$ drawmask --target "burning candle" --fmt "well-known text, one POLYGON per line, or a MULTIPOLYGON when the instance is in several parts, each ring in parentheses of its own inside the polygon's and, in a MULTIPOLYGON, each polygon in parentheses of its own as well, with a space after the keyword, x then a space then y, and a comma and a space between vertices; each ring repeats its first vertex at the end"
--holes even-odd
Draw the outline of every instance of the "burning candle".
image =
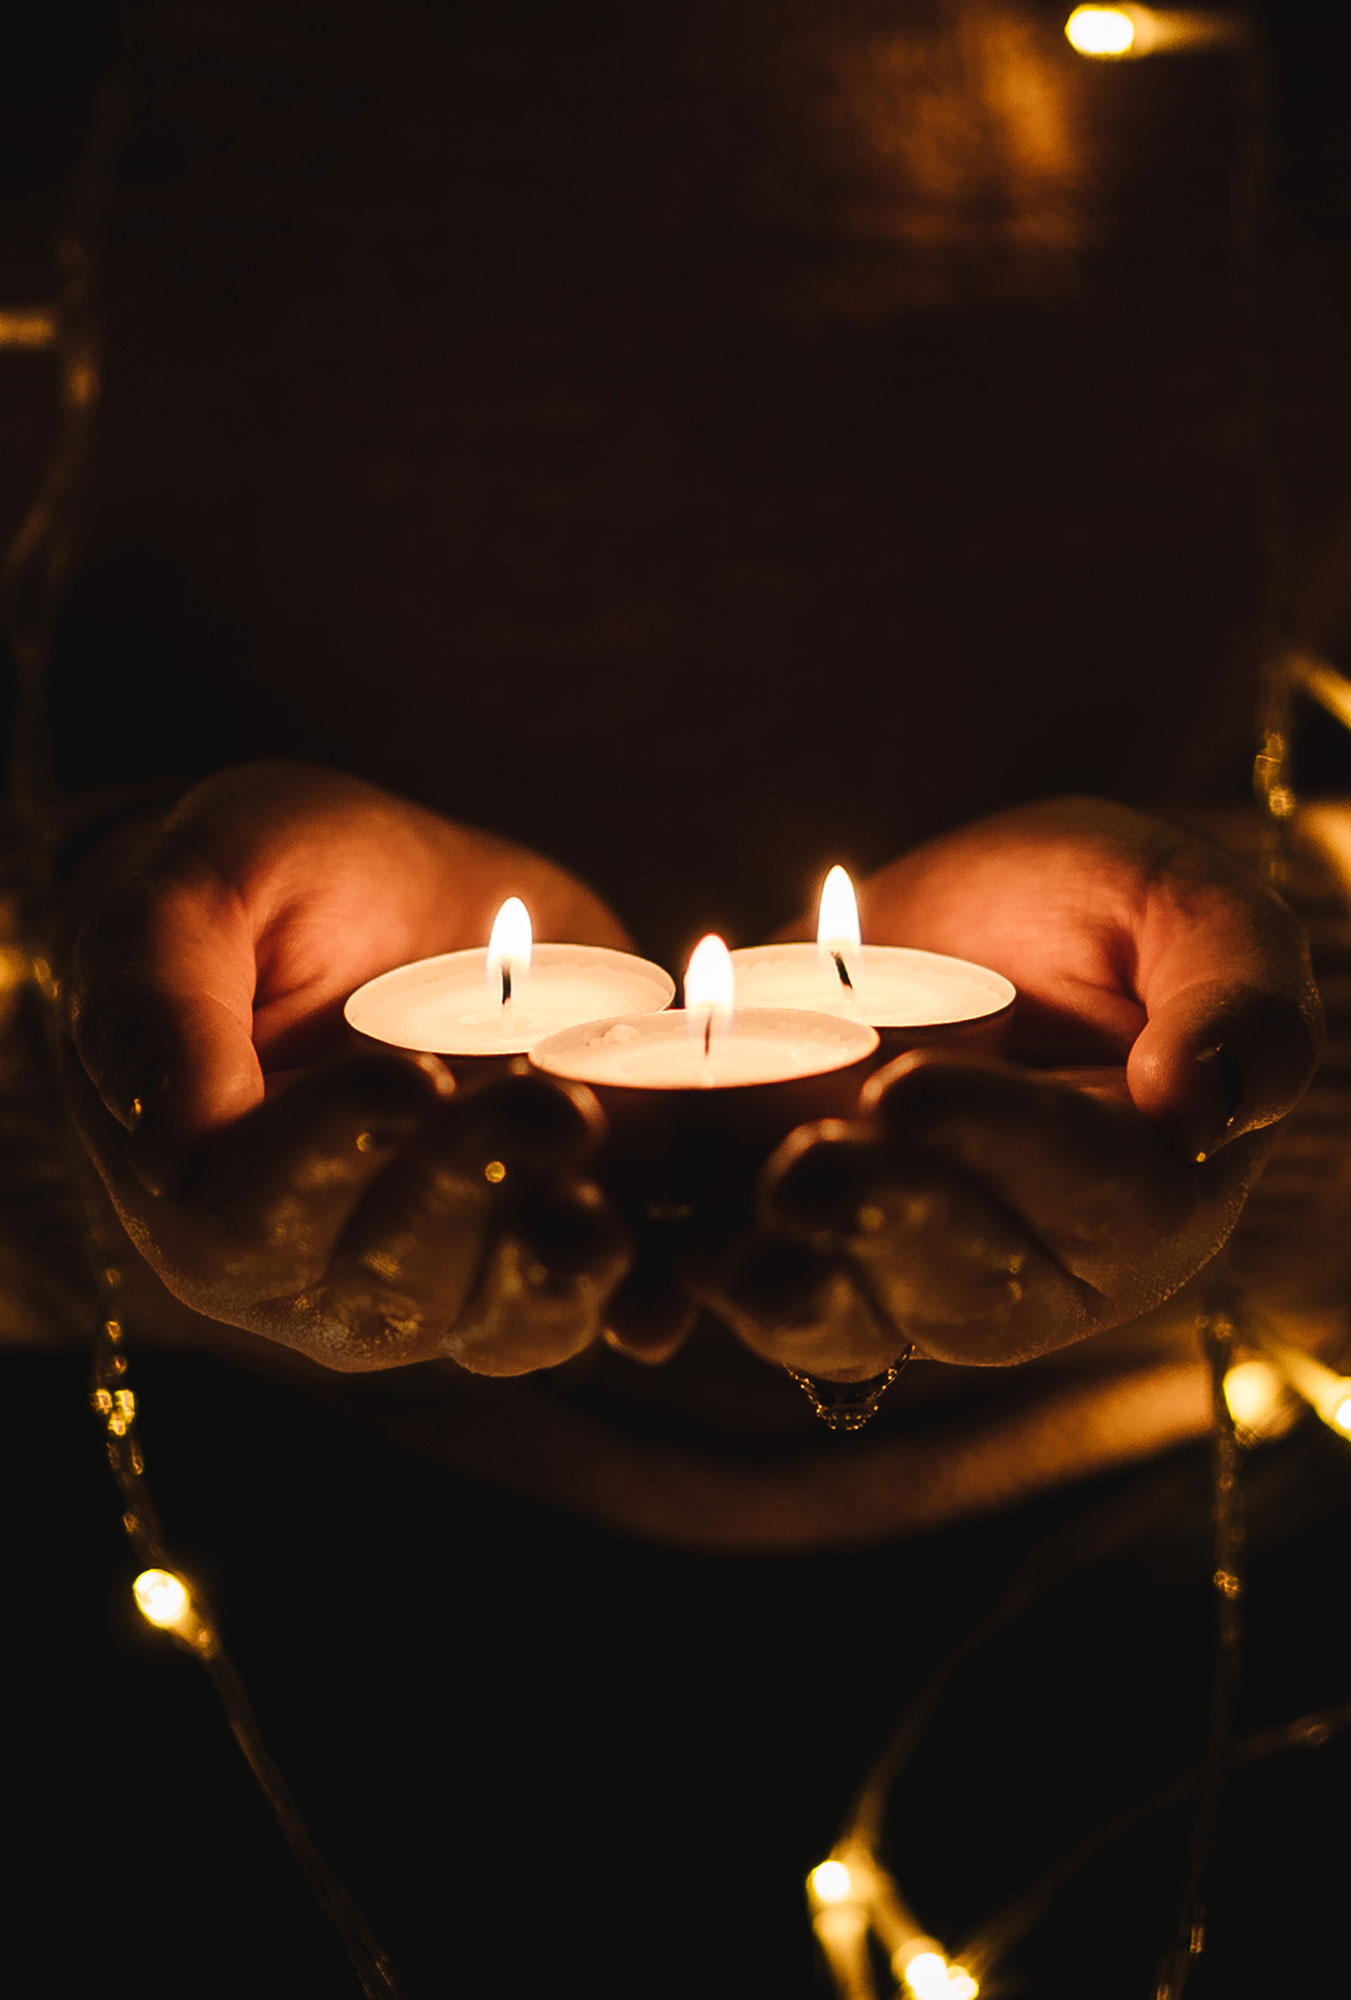
POLYGON ((804 1008, 862 1022, 878 1029, 885 1054, 932 1042, 957 1042, 995 1052, 1005 1043, 1016 992, 1011 982, 993 970, 965 960, 911 948, 863 944, 852 881, 839 865, 828 873, 820 898, 817 943, 777 943, 732 953, 739 999, 752 1007, 804 1008))
POLYGON ((531 1049, 531 1062, 540 1069, 594 1085, 662 1091, 716 1091, 813 1079, 865 1061, 878 1047, 878 1036, 866 1022, 790 1008, 734 1010, 734 959, 721 938, 709 935, 695 948, 686 973, 684 1010, 594 1021, 548 1037, 531 1049))
POLYGON ((606 1114, 611 1132, 601 1162, 601 1177, 615 1200, 632 1215, 662 1221, 744 1214, 755 1173, 781 1138, 804 1121, 855 1114, 860 1089, 878 1051, 878 1034, 864 1021, 795 1008, 743 1009, 735 1005, 733 959, 720 937, 702 940, 689 961, 683 1010, 598 1020, 549 1036, 530 1049, 531 1066, 553 1076, 590 1085, 606 1114))
POLYGON ((640 1017, 669 1007, 676 984, 663 969, 633 955, 606 948, 534 942, 529 914, 521 900, 512 896, 498 910, 487 947, 452 952, 399 966, 365 983, 348 998, 344 1011, 348 1024, 361 1035, 390 1046, 438 1054, 458 1067, 525 1054, 537 1041, 582 1022, 622 1011, 640 1017))

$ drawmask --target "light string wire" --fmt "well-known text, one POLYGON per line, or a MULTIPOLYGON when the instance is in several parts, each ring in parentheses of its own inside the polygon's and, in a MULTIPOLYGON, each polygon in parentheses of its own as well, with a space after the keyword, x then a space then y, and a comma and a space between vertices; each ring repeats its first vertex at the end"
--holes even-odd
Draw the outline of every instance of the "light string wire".
MULTIPOLYGON (((1281 1354, 1259 1328, 1248 1329, 1214 1293, 1198 1324, 1212 1385, 1210 1576, 1216 1615, 1204 1749, 1198 1764, 1143 1800, 1113 1813, 962 1939, 952 1958, 924 1929, 879 1853, 890 1794, 957 1678, 993 1640, 1080 1573, 1128 1546, 1195 1496, 1195 1469, 1187 1465, 1148 1475, 1089 1514, 1052 1530, 1024 1556, 995 1605, 949 1651, 922 1686, 864 1778, 830 1857, 808 1877, 809 1908, 839 2000, 878 2000, 868 1941, 870 1932, 888 1958, 905 2000, 973 2000, 1069 1884, 1113 1845, 1162 1813, 1195 1801, 1173 1944, 1156 1973, 1154 1994, 1180 1993, 1205 1943, 1204 1883, 1216 1832, 1223 1788, 1231 1775, 1289 1750, 1320 1748, 1351 1725, 1350 1700, 1235 1739, 1233 1729, 1241 1656, 1243 1514, 1237 1469, 1245 1447, 1263 1434, 1243 1431, 1233 1417, 1226 1391, 1236 1349, 1272 1354, 1281 1371, 1281 1354)), ((1310 1405, 1344 1438, 1349 1432, 1317 1399, 1310 1405)), ((1284 1387, 1309 1400, 1290 1373, 1284 1387)))
MULTIPOLYGON (((1074 1880, 1117 1843, 1194 1795, 1204 1780, 1200 1765, 1139 1803, 1125 1808, 1104 1822, 981 1925, 959 1949, 959 1959, 982 1982, 1045 1917, 1053 1903, 1074 1880)), ((1287 1752, 1319 1749, 1351 1726, 1351 1701, 1345 1701, 1237 1739, 1231 1748, 1230 1769, 1233 1775, 1287 1752)))
MULTIPOLYGON (((339 1935, 368 2000, 407 2000, 407 1993, 386 1952, 354 1899, 317 1847, 287 1779, 267 1749, 244 1684, 227 1651, 201 1590, 171 1558, 147 1480, 121 1321, 111 1311, 102 1319, 95 1342, 91 1389, 91 1403, 104 1428, 107 1459, 123 1505, 122 1524, 143 1579, 148 1571, 182 1586, 183 1604, 171 1601, 172 1619, 155 1618, 179 1645, 198 1659, 218 1696, 231 1733, 317 1903, 339 1935)), ((114 1305, 121 1275, 112 1265, 104 1271, 105 1303, 114 1305)))
MULTIPOLYGON (((1262 874, 1279 891, 1289 881, 1292 822, 1296 806, 1292 772, 1294 694, 1302 689, 1351 729, 1351 682, 1297 648, 1286 500, 1274 415, 1274 374, 1263 284, 1271 217, 1271 81, 1268 54, 1254 3, 1240 9, 1233 39, 1239 120, 1231 205, 1231 258, 1233 309, 1253 451, 1258 515, 1258 702, 1253 787, 1263 818, 1262 874)), ((1049 1872, 1050 1887, 1027 1892, 1031 1908, 1042 1909, 1057 1889, 1126 1828, 1194 1792, 1193 1820, 1172 1942, 1157 1971, 1153 2000, 1182 2000, 1192 1967, 1205 1946, 1205 1887, 1226 1779, 1234 1754, 1234 1722, 1242 1669, 1243 1525, 1237 1433, 1224 1390, 1236 1337, 1231 1300, 1201 1314, 1200 1331, 1211 1383, 1213 1657, 1204 1750, 1198 1772, 1090 1835, 1049 1872)), ((895 1882, 876 1859, 889 1790, 920 1741, 947 1688, 996 1633, 1054 1588, 1065 1572, 1066 1552, 1032 1563, 935 1672, 863 1781, 834 1853, 852 1856, 861 1880, 870 1883, 882 1938, 900 1911, 918 1933, 895 1882)), ((993 1930, 975 1934, 954 1969, 936 1949, 932 1992, 958 1993, 994 1963, 1000 1919, 993 1930)), ((861 1946, 840 1961, 826 1948, 845 2000, 874 1991, 861 1946)), ((905 1966, 893 1950, 893 1969, 905 1978, 905 1966)), ((820 1935, 820 1897, 812 1895, 820 1935)))
POLYGON ((1252 769, 1253 790, 1264 820, 1263 876, 1269 886, 1281 892, 1289 881, 1291 824, 1296 805, 1292 779, 1293 681, 1290 664, 1296 652, 1296 623, 1287 496, 1275 413, 1277 373, 1267 312, 1266 261, 1273 231, 1272 144, 1273 88, 1270 59, 1255 0, 1248 0, 1236 16, 1239 30, 1234 46, 1239 120, 1231 213, 1232 298, 1256 476, 1258 601, 1257 634, 1259 681, 1256 752, 1252 769))
POLYGON ((1153 2000, 1182 2000, 1193 1963, 1204 1949, 1206 1884, 1218 1827, 1221 1797, 1229 1770, 1243 1659, 1243 1509, 1239 1478, 1239 1449, 1235 1421, 1225 1394, 1225 1380, 1233 1361, 1236 1328, 1231 1312, 1221 1307, 1202 1314, 1200 1331, 1210 1376, 1212 1411, 1211 1471, 1212 1551, 1211 1586, 1215 1628, 1205 1745, 1196 1786, 1196 1797, 1185 1873, 1179 1898, 1172 1945, 1159 1968, 1153 2000))
MULTIPOLYGON (((125 75, 115 68, 99 86, 88 134, 70 181, 65 224, 54 243, 59 286, 53 304, 0 311, 0 350, 54 350, 60 372, 54 445, 32 501, 0 562, 0 631, 14 674, 9 792, 21 847, 27 974, 44 1001, 50 1040, 60 1036, 59 986, 43 951, 32 944, 53 904, 59 800, 50 686, 53 647, 88 483, 102 383, 102 345, 93 244, 126 118, 129 92, 125 75)), ((146 1479, 122 1326, 115 1301, 121 1275, 112 1264, 97 1272, 91 1255, 88 1289, 105 1307, 94 1345, 90 1399, 104 1429, 106 1456, 123 1504, 122 1525, 142 1575, 156 1574, 183 1599, 175 1620, 156 1620, 201 1663, 219 1699, 229 1729, 317 1903, 339 1934, 367 2000, 407 2000, 407 1992, 362 1911, 317 1847, 286 1778, 266 1747, 249 1698, 199 1587, 189 1587, 171 1558, 146 1479)), ((88 1197, 87 1244, 92 1252, 101 1234, 91 1169, 69 1134, 71 1179, 88 1197)))

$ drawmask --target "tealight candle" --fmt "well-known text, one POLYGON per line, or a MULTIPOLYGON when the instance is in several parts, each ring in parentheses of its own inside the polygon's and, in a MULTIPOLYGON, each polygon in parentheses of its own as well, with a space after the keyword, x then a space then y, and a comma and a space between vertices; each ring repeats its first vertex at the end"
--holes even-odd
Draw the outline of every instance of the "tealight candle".
POLYGON ((529 916, 519 899, 512 897, 499 910, 487 946, 446 953, 397 967, 368 981, 349 997, 343 1010, 348 1024, 362 1036, 390 1046, 440 1055, 454 1068, 471 1069, 527 1053, 536 1042, 577 1024, 622 1012, 639 1017, 666 1009, 675 995, 675 981, 659 966, 615 949, 568 944, 534 943, 529 916))
POLYGON ((878 1048, 877 1032, 864 1022, 795 1008, 734 1008, 732 960, 722 939, 709 936, 695 950, 687 972, 684 1010, 597 1020, 548 1037, 530 1049, 531 1066, 553 1076, 590 1085, 607 1116, 610 1132, 599 1170, 612 1195, 632 1216, 681 1221, 694 1212, 706 1218, 744 1212, 753 1176, 781 1138, 804 1121, 852 1115, 878 1048))
POLYGON ((993 970, 962 959, 906 947, 862 944, 854 887, 846 871, 837 865, 829 871, 820 901, 817 943, 777 943, 732 953, 738 998, 750 1007, 804 1008, 866 1023, 879 1031, 883 1051, 888 1057, 908 1048, 938 1042, 958 1042, 994 1053, 1004 1045, 1017 992, 1010 981, 993 970))

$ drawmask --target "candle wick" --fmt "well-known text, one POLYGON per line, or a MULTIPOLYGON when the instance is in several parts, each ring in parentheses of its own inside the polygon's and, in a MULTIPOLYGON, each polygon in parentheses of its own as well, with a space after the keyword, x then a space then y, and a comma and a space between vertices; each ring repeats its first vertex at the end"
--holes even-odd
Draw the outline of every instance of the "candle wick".
POLYGON ((831 955, 841 982, 848 989, 852 992, 855 987, 841 951, 832 949, 831 955))
POLYGON ((704 1026, 704 1054, 706 1062, 711 1058, 711 1036, 713 1021, 713 1011, 710 1007, 707 1013, 704 1026))
POLYGON ((500 966, 501 982, 501 1001, 504 1008, 510 1003, 512 996, 512 971, 509 961, 504 960, 500 966))

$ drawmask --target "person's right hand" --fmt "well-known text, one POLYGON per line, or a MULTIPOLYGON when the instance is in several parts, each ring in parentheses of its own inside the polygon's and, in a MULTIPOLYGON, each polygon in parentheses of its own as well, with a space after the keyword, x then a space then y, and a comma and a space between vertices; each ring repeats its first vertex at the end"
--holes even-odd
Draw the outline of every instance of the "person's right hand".
POLYGON ((625 934, 600 901, 559 868, 500 839, 452 824, 356 779, 305 765, 242 766, 198 785, 87 908, 65 987, 64 1081, 76 1124, 133 1243, 174 1295, 208 1317, 250 1330, 339 1370, 372 1370, 445 1355, 474 1372, 507 1376, 567 1360, 601 1333, 607 1300, 629 1264, 627 1240, 585 1172, 600 1135, 593 1099, 535 1076, 511 1076, 460 1093, 436 1058, 377 1052, 344 1058, 343 999, 364 980, 398 963, 483 942, 502 899, 522 895, 542 935, 623 948, 625 934))

